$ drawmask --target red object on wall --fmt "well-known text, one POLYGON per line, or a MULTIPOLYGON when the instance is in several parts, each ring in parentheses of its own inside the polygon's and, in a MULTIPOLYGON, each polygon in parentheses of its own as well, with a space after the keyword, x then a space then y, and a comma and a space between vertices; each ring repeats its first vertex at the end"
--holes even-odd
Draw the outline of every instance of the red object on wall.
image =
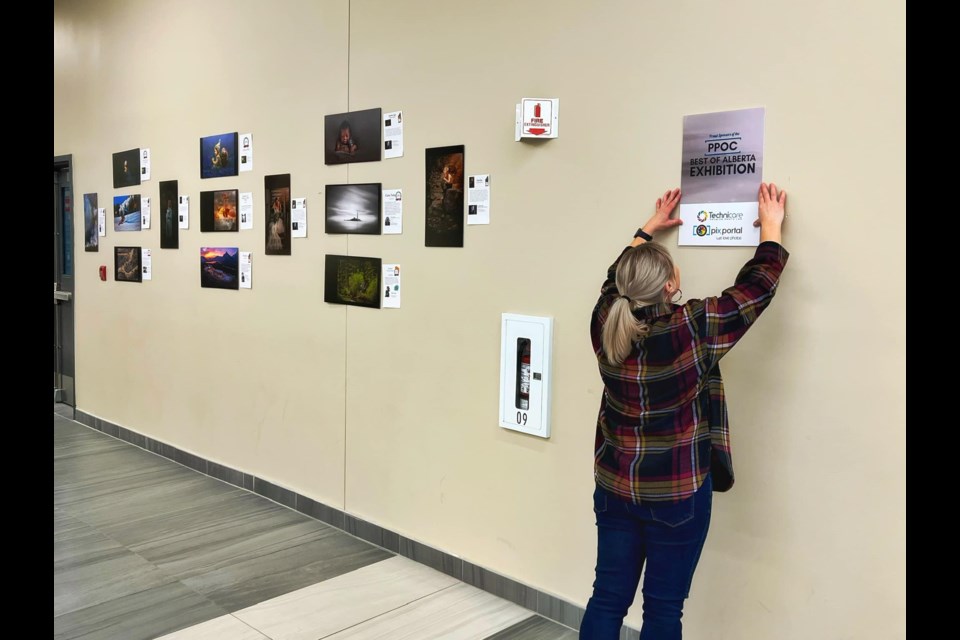
POLYGON ((518 353, 517 364, 516 408, 520 409, 524 411, 529 410, 531 370, 531 340, 528 338, 517 338, 517 349, 518 353))
POLYGON ((540 103, 536 103, 534 109, 534 117, 539 118, 541 117, 541 105, 540 103))
POLYGON ((101 281, 106 281, 107 279, 107 269, 105 265, 101 265, 100 267, 99 265, 99 276, 101 281))

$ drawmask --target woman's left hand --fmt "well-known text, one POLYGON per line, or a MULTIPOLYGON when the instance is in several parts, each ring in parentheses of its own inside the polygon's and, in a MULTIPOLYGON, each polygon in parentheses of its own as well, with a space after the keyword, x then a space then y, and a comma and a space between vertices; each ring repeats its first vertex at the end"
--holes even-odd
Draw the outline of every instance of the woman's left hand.
POLYGON ((683 224, 679 218, 671 218, 681 197, 681 193, 679 187, 664 193, 656 202, 655 213, 642 228, 644 231, 652 236, 659 232, 683 224))

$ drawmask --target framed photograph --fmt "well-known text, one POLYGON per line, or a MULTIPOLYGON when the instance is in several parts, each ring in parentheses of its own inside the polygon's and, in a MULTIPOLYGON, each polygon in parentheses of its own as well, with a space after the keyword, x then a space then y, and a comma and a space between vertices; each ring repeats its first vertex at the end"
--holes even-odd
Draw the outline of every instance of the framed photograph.
POLYGON ((265 255, 291 255, 291 221, 290 174, 279 174, 264 177, 265 190, 265 243, 265 255))
POLYGON ((204 137, 200 139, 200 175, 201 179, 213 178, 238 175, 237 149, 238 145, 238 132, 233 132, 204 137))
POLYGON ((238 218, 238 189, 200 192, 200 210, 201 232, 239 231, 238 218))
POLYGON ((159 182, 160 232, 160 248, 165 249, 179 249, 178 192, 178 181, 172 180, 159 182))
POLYGON ((115 268, 115 280, 126 282, 142 282, 142 252, 141 247, 119 246, 114 246, 115 268))
POLYGON ((380 258, 376 258, 336 255, 325 255, 324 302, 374 308, 381 308, 381 290, 382 262, 380 258))
POLYGON ((140 158, 140 149, 138 148, 122 152, 114 153, 112 157, 113 173, 113 188, 122 188, 130 186, 136 186, 141 184, 140 158))
POLYGON ((426 149, 425 194, 425 247, 463 247, 464 231, 464 171, 465 149, 464 145, 426 149))
POLYGON ((363 184, 347 184, 325 185, 325 234, 360 234, 377 235, 381 234, 382 204, 382 183, 367 183, 363 184))
POLYGON ((141 231, 141 199, 139 194, 133 194, 124 196, 114 196, 113 200, 114 220, 114 230, 119 232, 122 231, 141 231))
POLYGON ((239 290, 239 249, 235 247, 200 247, 200 265, 201 287, 239 290))
POLYGON ((83 194, 84 228, 84 237, 85 251, 90 252, 98 252, 99 248, 98 221, 98 193, 90 193, 88 194, 83 194))
POLYGON ((324 135, 325 165, 378 161, 381 161, 382 137, 382 112, 380 108, 329 115, 324 118, 324 135))

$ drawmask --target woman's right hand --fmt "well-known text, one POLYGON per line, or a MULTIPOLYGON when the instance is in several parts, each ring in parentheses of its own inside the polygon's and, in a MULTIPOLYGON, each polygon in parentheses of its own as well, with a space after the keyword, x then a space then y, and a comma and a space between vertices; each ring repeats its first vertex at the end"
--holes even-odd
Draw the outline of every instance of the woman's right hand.
POLYGON ((761 183, 758 195, 758 212, 759 216, 753 225, 761 227, 760 241, 774 241, 780 244, 781 238, 781 229, 785 216, 786 192, 781 190, 779 194, 775 183, 761 183))

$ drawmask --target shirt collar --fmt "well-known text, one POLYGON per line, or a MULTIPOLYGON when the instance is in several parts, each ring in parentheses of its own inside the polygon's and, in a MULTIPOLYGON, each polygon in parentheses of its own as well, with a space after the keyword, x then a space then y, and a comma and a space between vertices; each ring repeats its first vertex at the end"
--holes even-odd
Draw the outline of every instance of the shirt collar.
POLYGON ((671 315, 678 306, 672 303, 663 302, 640 307, 632 311, 636 318, 642 320, 652 320, 661 317, 671 315))

